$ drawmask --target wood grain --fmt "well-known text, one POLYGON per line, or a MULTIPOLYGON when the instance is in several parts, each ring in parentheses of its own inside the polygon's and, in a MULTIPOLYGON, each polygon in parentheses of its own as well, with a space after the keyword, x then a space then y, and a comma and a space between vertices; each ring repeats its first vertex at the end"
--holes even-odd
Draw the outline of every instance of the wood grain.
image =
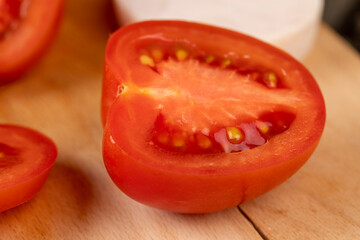
POLYGON ((192 216, 175 214, 149 208, 133 201, 120 192, 110 179, 102 162, 101 148, 102 128, 100 122, 100 98, 104 52, 107 39, 113 27, 109 14, 110 1, 96 0, 73 0, 68 2, 61 30, 54 45, 38 65, 21 80, 0 88, 0 122, 18 124, 36 129, 51 137, 59 148, 59 157, 42 191, 28 203, 0 214, 0 239, 171 239, 262 239, 251 224, 239 212, 237 208, 213 214, 192 216))
POLYGON ((360 109, 360 60, 359 55, 329 29, 323 25, 315 47, 305 63, 317 79, 324 94, 328 115, 324 135, 317 150, 306 165, 293 177, 279 187, 257 199, 241 206, 241 212, 237 208, 206 215, 180 215, 149 208, 131 200, 117 189, 110 179, 104 167, 101 154, 100 93, 105 44, 114 24, 111 20, 108 0, 68 0, 62 26, 56 41, 50 50, 38 65, 19 81, 0 88, 0 122, 24 125, 41 131, 55 141, 59 150, 59 157, 42 191, 32 201, 0 214, 0 239, 205 239, 360 239, 360 213, 358 201, 360 197, 360 149, 357 145, 360 140, 360 124, 358 120, 360 109))
POLYGON ((305 63, 319 83, 325 99, 327 111, 327 120, 324 133, 319 145, 313 156, 297 174, 278 188, 259 198, 242 206, 243 211, 250 217, 269 239, 360 239, 360 210, 359 206, 360 192, 360 150, 359 146, 360 138, 360 59, 358 53, 349 46, 328 27, 323 26, 311 55, 306 59, 305 63))

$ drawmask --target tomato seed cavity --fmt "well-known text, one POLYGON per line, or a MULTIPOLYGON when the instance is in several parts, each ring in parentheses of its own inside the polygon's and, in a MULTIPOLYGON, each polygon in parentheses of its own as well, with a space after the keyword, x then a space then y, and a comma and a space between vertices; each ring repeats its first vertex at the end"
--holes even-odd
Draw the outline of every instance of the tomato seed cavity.
POLYGON ((18 159, 17 155, 19 154, 18 150, 7 145, 2 143, 0 143, 0 170, 18 164, 19 159, 18 159))
POLYGON ((176 126, 167 125, 164 116, 160 114, 155 121, 151 141, 161 148, 170 151, 188 153, 197 153, 201 154, 206 153, 219 153, 223 152, 228 153, 235 152, 239 152, 263 145, 273 137, 284 132, 288 129, 295 118, 294 114, 287 112, 270 112, 261 115, 259 118, 249 122, 244 122, 236 124, 236 126, 213 126, 209 129, 205 129, 202 131, 197 131, 187 132, 176 126))
POLYGON ((284 88, 284 86, 277 75, 272 71, 263 67, 254 68, 254 66, 250 66, 244 59, 240 62, 238 56, 234 56, 231 58, 227 57, 227 53, 222 56, 217 56, 209 54, 205 54, 204 51, 193 49, 184 45, 164 43, 163 45, 157 44, 155 47, 154 44, 150 44, 143 47, 139 50, 140 54, 139 60, 141 64, 145 65, 151 68, 156 72, 158 72, 156 67, 158 63, 172 59, 180 62, 187 60, 194 59, 202 63, 208 64, 214 67, 218 67, 222 69, 227 69, 234 70, 238 74, 245 76, 250 80, 258 82, 271 89, 280 88, 284 88))
MULTIPOLYGON (((181 126, 175 124, 176 121, 165 121, 164 116, 160 113, 155 123, 150 142, 163 149, 176 152, 191 153, 201 153, 239 152, 263 145, 273 137, 287 130, 296 116, 294 114, 285 112, 270 112, 262 115, 257 119, 250 120, 246 122, 239 122, 230 126, 216 126, 209 122, 209 128, 197 130, 196 129, 188 130, 181 129, 181 126)), ((218 68, 222 71, 230 71, 241 76, 239 79, 244 79, 258 83, 269 89, 285 88, 285 87, 278 75, 273 71, 262 66, 255 66, 249 62, 248 58, 237 56, 234 54, 215 55, 185 44, 180 44, 176 42, 159 41, 158 39, 155 41, 150 40, 138 46, 139 54, 139 62, 144 65, 159 73, 158 68, 163 70, 160 62, 167 61, 171 64, 177 64, 181 62, 192 64, 197 64, 197 62, 207 65, 213 68, 218 68)), ((223 113, 231 119, 237 119, 233 113, 229 112, 224 109, 223 113)), ((194 106, 195 102, 191 96, 189 99, 189 106, 194 106)))
POLYGON ((8 32, 13 31, 17 27, 19 19, 22 17, 22 9, 24 5, 25 0, 0 0, 0 38, 1 38, 7 34, 8 32))

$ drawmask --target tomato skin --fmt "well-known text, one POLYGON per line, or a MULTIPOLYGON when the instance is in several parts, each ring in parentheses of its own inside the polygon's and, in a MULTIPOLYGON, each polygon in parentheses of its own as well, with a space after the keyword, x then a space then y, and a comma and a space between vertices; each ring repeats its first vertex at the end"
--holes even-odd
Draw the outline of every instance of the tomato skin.
MULTIPOLYGON (((202 155, 194 156, 175 157, 161 151, 155 154, 143 145, 132 147, 131 136, 123 131, 123 126, 128 125, 130 130, 135 128, 127 122, 128 116, 124 115, 127 109, 121 101, 116 101, 110 109, 108 116, 103 139, 103 156, 106 168, 114 183, 127 195, 141 203, 164 210, 183 213, 205 213, 217 211, 238 205, 261 195, 283 182, 295 173, 308 159, 318 144, 318 140, 309 141, 313 143, 305 149, 298 149, 293 153, 287 152, 280 156, 269 151, 258 154, 264 146, 238 153, 225 154, 219 154, 218 157, 211 155, 204 163, 202 155), (242 164, 241 161, 247 162, 248 157, 255 161, 251 164, 242 164), (230 160, 232 165, 228 166, 221 163, 230 160), (207 161, 215 165, 210 168, 207 161), (138 147, 142 148, 142 152, 137 152, 138 147), (189 161, 194 164, 189 166, 189 161), (250 151, 254 151, 253 156, 250 151), (198 167, 195 162, 199 162, 198 167)), ((142 109, 150 109, 151 101, 137 101, 137 108, 142 109)), ((150 114, 143 110, 140 114, 151 119, 150 114)))
POLYGON ((50 3, 45 0, 29 0, 25 17, 20 19, 17 28, 10 31, 8 35, 0 39, 0 85, 8 83, 17 79, 27 72, 30 68, 34 66, 44 54, 49 47, 54 38, 60 23, 61 18, 64 6, 64 0, 55 0, 50 3))
MULTIPOLYGON (((127 26, 112 35, 107 46, 104 75, 102 103, 102 119, 104 124, 103 153, 105 165, 114 183, 127 195, 140 202, 153 207, 181 213, 203 213, 216 211, 235 206, 250 200, 270 190, 292 176, 307 160, 315 149, 321 136, 325 122, 325 107, 323 98, 319 88, 311 75, 302 65, 282 51, 245 35, 209 26, 187 22, 167 21, 148 21, 127 26), (255 60, 273 68, 275 72, 286 71, 284 85, 296 93, 300 98, 304 98, 294 110, 296 117, 288 130, 276 136, 264 145, 242 152, 226 154, 176 154, 162 150, 149 144, 149 133, 158 113, 154 110, 158 104, 153 96, 145 96, 131 90, 121 93, 121 85, 133 86, 131 84, 146 86, 156 83, 156 74, 141 65, 133 49, 137 38, 145 38, 149 35, 159 35, 170 38, 185 38, 189 36, 200 46, 202 41, 210 46, 206 46, 215 52, 217 46, 228 51, 237 41, 240 48, 239 52, 248 54, 255 60), (208 36, 212 39, 222 40, 213 45, 206 40, 208 36)), ((176 99, 169 106, 176 108, 176 99)))
POLYGON ((0 189, 0 213, 6 210, 13 208, 26 202, 35 196, 42 188, 50 172, 51 168, 50 168, 31 179, 25 182, 4 189, 0 189))
POLYGON ((103 81, 102 91, 101 106, 101 119, 103 126, 105 126, 107 113, 108 113, 109 108, 112 104, 119 90, 118 86, 121 82, 122 77, 121 76, 115 77, 111 67, 105 63, 103 81))
POLYGON ((165 210, 183 213, 207 213, 221 210, 244 203, 272 189, 283 182, 295 173, 306 161, 317 146, 317 142, 300 155, 279 164, 236 174, 206 174, 202 175, 181 173, 177 173, 147 165, 140 161, 126 154, 118 148, 111 142, 109 133, 105 131, 104 140, 104 153, 105 165, 111 178, 118 187, 126 194, 138 202, 157 208, 165 210))
POLYGON ((0 133, 7 134, 0 136, 0 143, 6 144, 10 141, 12 147, 16 148, 19 152, 18 157, 20 161, 15 166, 11 166, 9 171, 6 167, 0 170, 0 213, 17 206, 31 199, 40 191, 44 184, 57 157, 57 149, 54 143, 47 137, 33 130, 15 125, 0 125, 0 133), (8 171, 14 177, 10 180, 5 178, 8 171), (19 146, 13 142, 24 144, 19 146), (19 171, 23 171, 23 174, 18 174, 19 171), (28 156, 28 158, 24 160, 24 156, 28 156), (31 169, 25 172, 25 168, 31 169), (26 155, 21 155, 25 152, 26 155), (14 140, 15 138, 21 140, 14 140))

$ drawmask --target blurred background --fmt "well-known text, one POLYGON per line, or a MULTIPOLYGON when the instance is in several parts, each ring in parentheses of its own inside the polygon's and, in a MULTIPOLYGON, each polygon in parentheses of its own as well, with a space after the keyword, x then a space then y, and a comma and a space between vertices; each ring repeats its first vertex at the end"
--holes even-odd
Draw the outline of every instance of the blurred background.
POLYGON ((325 0, 325 6, 323 18, 325 22, 326 22, 347 40, 352 45, 360 52, 360 0, 325 0))
POLYGON ((270 0, 259 0, 255 1, 241 0, 225 0, 220 2, 216 0, 182 0, 181 2, 176 0, 134 0, 130 1, 126 0, 112 0, 115 4, 115 11, 118 19, 121 24, 126 24, 138 21, 153 19, 178 19, 205 23, 230 29, 250 35, 270 43, 281 48, 300 60, 304 59, 311 48, 316 36, 318 23, 321 18, 330 26, 341 35, 356 49, 360 52, 360 0, 270 0), (277 4, 282 7, 274 7, 274 4, 277 4))

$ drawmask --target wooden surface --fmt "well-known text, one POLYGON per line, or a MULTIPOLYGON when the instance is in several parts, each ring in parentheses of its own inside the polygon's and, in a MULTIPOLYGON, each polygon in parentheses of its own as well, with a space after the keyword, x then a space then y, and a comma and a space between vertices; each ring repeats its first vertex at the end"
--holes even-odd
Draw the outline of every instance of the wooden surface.
POLYGON ((327 121, 323 137, 315 153, 301 170, 286 182, 272 191, 239 207, 216 213, 204 215, 184 215, 169 213, 144 206, 128 198, 116 188, 110 179, 103 165, 101 153, 100 95, 104 50, 107 38, 113 26, 109 17, 109 2, 102 0, 68 0, 63 23, 56 42, 38 65, 20 81, 0 88, 0 122, 24 125, 41 131, 55 141, 59 150, 59 157, 43 189, 32 201, 0 214, 0 239, 205 239, 337 239, 360 239, 360 119, 360 56, 328 28, 322 25, 316 45, 305 63, 318 81, 324 95, 327 107, 327 121))

